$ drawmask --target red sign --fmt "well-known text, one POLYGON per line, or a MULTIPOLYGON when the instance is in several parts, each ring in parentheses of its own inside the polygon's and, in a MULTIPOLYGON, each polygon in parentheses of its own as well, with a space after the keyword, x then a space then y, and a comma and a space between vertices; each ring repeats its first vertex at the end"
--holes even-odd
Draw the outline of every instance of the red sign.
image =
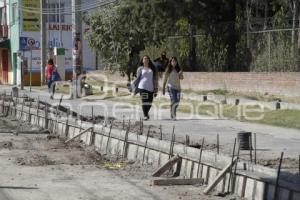
POLYGON ((58 30, 67 31, 72 31, 72 25, 70 24, 49 24, 48 26, 48 30, 55 30, 60 31, 58 30))

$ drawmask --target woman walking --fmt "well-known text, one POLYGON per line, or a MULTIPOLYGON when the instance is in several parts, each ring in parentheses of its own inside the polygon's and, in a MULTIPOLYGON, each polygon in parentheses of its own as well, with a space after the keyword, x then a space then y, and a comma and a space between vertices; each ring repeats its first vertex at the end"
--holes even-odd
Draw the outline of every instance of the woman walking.
POLYGON ((53 98, 55 91, 55 82, 60 80, 60 75, 58 74, 56 66, 54 64, 53 59, 49 59, 45 71, 45 76, 47 81, 48 91, 50 94, 50 99, 54 99, 53 98))
POLYGON ((176 111, 180 101, 181 95, 181 89, 180 80, 184 79, 183 78, 183 73, 178 63, 178 61, 176 57, 172 57, 166 69, 166 70, 163 82, 163 95, 165 95, 165 88, 167 84, 167 90, 169 94, 171 102, 170 109, 171 119, 176 120, 176 111))
POLYGON ((137 70, 137 78, 134 80, 132 88, 134 94, 140 93, 142 104, 142 108, 144 116, 144 120, 149 120, 149 112, 151 108, 153 100, 153 97, 157 95, 158 85, 158 76, 157 71, 150 59, 149 56, 145 55, 142 59, 139 66, 140 66, 137 70))

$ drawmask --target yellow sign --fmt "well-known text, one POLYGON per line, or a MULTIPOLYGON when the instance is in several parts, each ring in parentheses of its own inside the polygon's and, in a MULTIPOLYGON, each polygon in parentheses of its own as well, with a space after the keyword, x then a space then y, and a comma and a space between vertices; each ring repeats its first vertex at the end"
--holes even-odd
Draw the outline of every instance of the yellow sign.
POLYGON ((23 9, 22 15, 23 13, 23 31, 26 32, 38 32, 42 29, 40 29, 41 19, 40 0, 23 0, 22 11, 23 9))

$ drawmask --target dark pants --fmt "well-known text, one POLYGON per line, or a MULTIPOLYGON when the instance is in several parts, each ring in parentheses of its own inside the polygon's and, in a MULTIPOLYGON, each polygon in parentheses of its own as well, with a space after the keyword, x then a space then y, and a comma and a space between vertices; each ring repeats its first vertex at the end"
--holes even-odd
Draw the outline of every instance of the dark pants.
POLYGON ((55 91, 55 84, 56 86, 55 81, 48 81, 47 86, 48 84, 48 92, 52 95, 54 95, 55 91))
POLYGON ((168 87, 168 91, 170 98, 171 102, 171 106, 170 110, 171 114, 171 118, 175 118, 176 116, 176 111, 180 101, 181 96, 181 92, 180 91, 170 87, 168 87))
POLYGON ((140 94, 142 102, 142 107, 143 113, 145 117, 149 117, 149 112, 151 108, 153 100, 153 95, 155 94, 152 92, 148 92, 150 91, 140 89, 140 94))

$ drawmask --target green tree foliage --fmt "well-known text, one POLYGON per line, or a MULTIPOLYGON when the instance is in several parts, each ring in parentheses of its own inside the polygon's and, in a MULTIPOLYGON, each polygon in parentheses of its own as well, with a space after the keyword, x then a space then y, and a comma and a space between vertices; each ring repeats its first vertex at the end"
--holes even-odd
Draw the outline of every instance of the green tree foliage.
MULTIPOLYGON (((107 64, 122 71, 126 71, 130 65, 128 61, 128 47, 133 48, 136 54, 146 49, 164 49, 168 48, 168 52, 179 57, 182 64, 186 69, 196 71, 249 71, 251 66, 260 62, 255 58, 266 59, 266 39, 265 35, 260 39, 255 40, 255 36, 248 34, 252 31, 263 30, 277 28, 287 28, 299 26, 300 13, 299 2, 295 0, 247 0, 243 1, 233 0, 121 0, 116 4, 102 9, 95 14, 84 17, 86 22, 94 31, 87 36, 90 46, 98 51, 107 64), (252 47, 258 46, 256 50, 250 49, 250 42, 252 47)), ((299 53, 300 45, 294 45, 300 42, 298 35, 294 33, 291 37, 286 38, 284 34, 277 38, 278 42, 272 46, 281 45, 285 48, 277 48, 283 50, 288 48, 288 51, 276 54, 285 56, 291 52, 291 55, 296 55, 295 51, 299 53)), ((260 71, 264 71, 265 60, 260 67, 259 67, 260 71)))

